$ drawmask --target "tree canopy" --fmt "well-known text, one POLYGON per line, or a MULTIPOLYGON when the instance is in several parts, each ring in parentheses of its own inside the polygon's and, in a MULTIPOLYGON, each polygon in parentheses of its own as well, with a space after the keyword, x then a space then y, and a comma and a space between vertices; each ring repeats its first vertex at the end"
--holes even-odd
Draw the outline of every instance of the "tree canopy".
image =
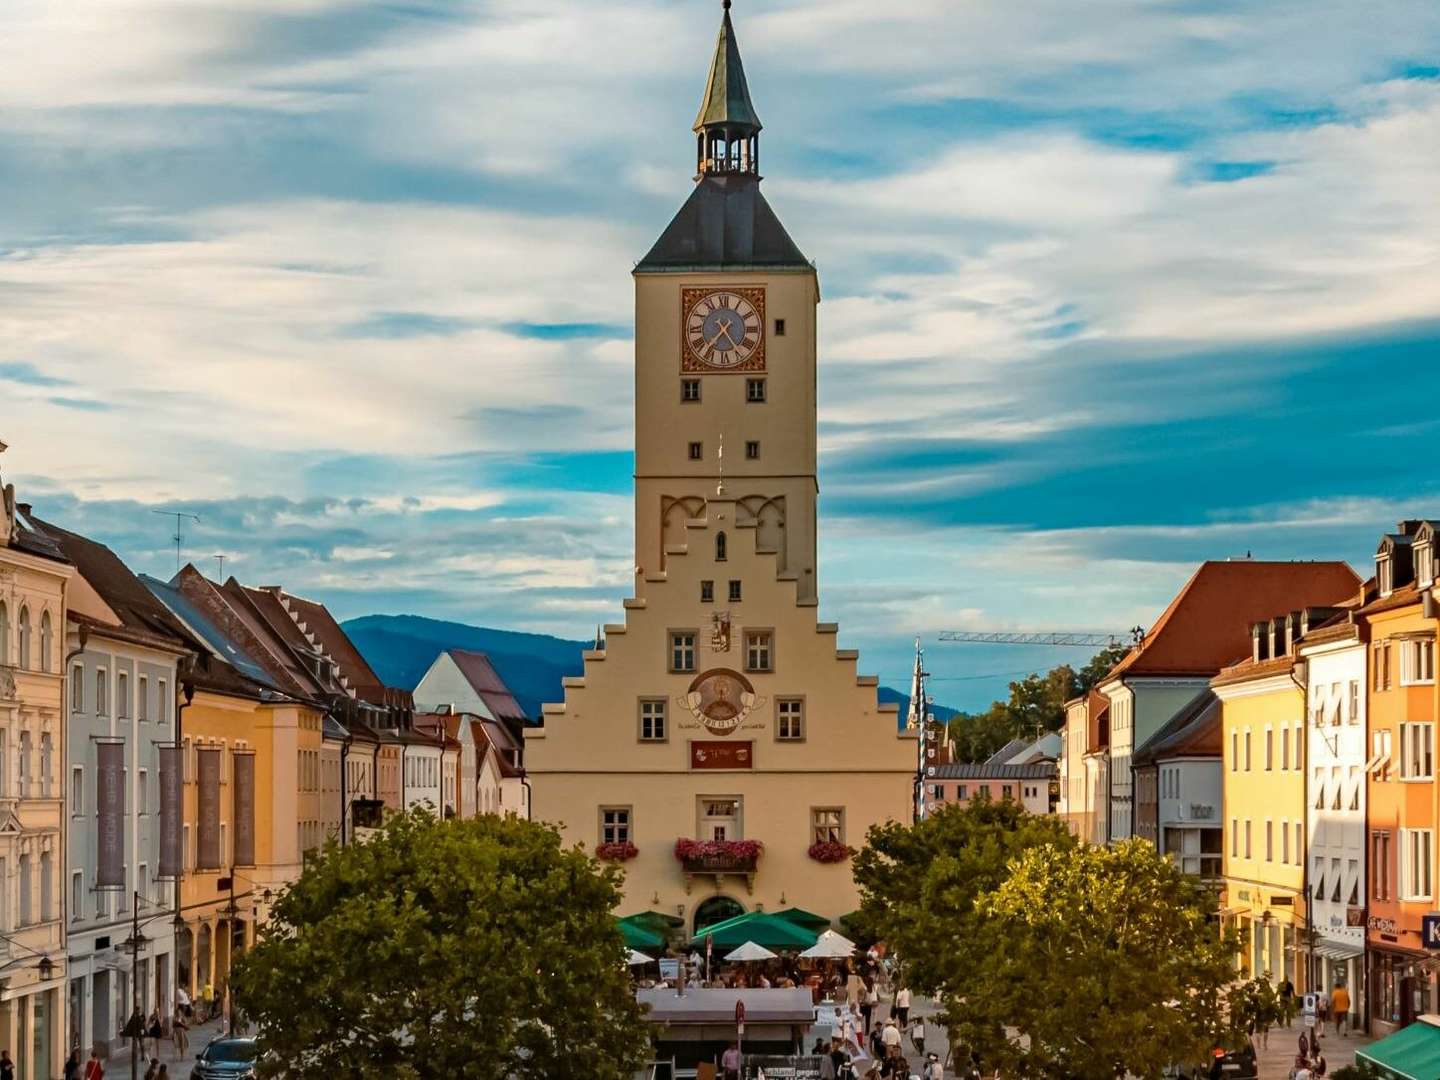
POLYGON ((861 894, 861 906, 854 921, 865 936, 884 941, 904 959, 906 980, 913 989, 932 994, 963 986, 968 975, 994 946, 989 923, 978 914, 976 901, 1006 881, 1010 861, 1027 849, 1048 846, 1063 850, 1076 842, 1057 817, 1028 815, 1014 800, 993 801, 981 796, 964 804, 948 804, 914 825, 891 822, 871 827, 866 845, 853 860, 853 873, 861 894))
POLYGON ((949 804, 915 825, 886 824, 872 828, 853 866, 862 901, 856 927, 887 943, 901 960, 902 979, 913 989, 939 998, 952 1044, 978 1053, 985 1070, 1045 1080, 1113 1080, 1116 1075, 1158 1075, 1165 1064, 1203 1061, 1216 1039, 1261 1017, 1259 999, 1233 1011, 1225 991, 1234 978, 1234 941, 1223 937, 1213 919, 1215 897, 1142 839, 1111 848, 1081 845, 1055 817, 1028 815, 1015 801, 981 797, 964 804, 949 804))
POLYGON ((232 979, 237 1004, 258 1029, 265 1074, 304 1079, 373 1076, 491 1080, 629 1080, 648 1052, 647 1031, 630 986, 621 939, 610 912, 619 898, 619 872, 576 849, 563 849, 557 832, 548 826, 497 816, 441 821, 419 810, 392 818, 370 841, 341 847, 331 842, 278 901, 254 948, 237 960, 232 979))
POLYGON ((978 1051, 987 1069, 998 1068, 1002 1074, 1061 1080, 1110 1080, 1119 1075, 1155 1076, 1169 1064, 1207 1061, 1210 1049, 1229 1035, 1230 1011, 1225 994, 1234 977, 1234 942, 1221 936, 1213 919, 1214 897, 1145 840, 1131 840, 1112 848, 1087 845, 1043 846, 1020 853, 1003 885, 977 901, 976 914, 1002 944, 954 988, 945 1013, 953 1038, 978 1051))
POLYGON ((949 732, 956 745, 959 759, 963 761, 983 761, 1016 737, 1034 738, 1062 727, 1065 719, 1064 702, 1086 693, 1101 681, 1109 671, 1129 650, 1124 645, 1102 649, 1077 671, 1068 665, 1060 665, 1043 674, 1033 673, 1009 684, 1008 701, 995 701, 986 712, 975 714, 959 713, 948 722, 949 732))

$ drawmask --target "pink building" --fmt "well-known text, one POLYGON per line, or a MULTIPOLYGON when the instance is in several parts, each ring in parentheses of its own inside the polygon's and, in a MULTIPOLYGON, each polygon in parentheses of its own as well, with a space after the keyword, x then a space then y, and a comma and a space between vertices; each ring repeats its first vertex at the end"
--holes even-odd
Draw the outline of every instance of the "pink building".
POLYGON ((948 803, 964 803, 976 797, 984 790, 992 800, 1010 799, 1018 802, 1030 813, 1043 814, 1053 812, 1058 801, 1058 779, 1055 761, 1042 761, 1029 764, 955 763, 936 766, 926 779, 927 808, 932 811, 948 803))

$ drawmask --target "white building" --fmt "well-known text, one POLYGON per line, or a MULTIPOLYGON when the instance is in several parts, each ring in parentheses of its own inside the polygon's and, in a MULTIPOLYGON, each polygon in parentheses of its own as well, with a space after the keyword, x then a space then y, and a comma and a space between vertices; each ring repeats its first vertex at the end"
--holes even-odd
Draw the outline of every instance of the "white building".
POLYGON ((117 1048, 125 1042, 117 1034, 135 1007, 146 1017, 156 1007, 166 1016, 172 1010, 174 984, 174 877, 161 878, 160 750, 176 740, 177 663, 193 649, 187 634, 171 614, 108 548, 36 518, 35 522, 78 569, 71 585, 67 624, 67 652, 70 656, 66 767, 69 835, 67 849, 69 1045, 88 1050, 97 1044, 117 1048), (100 883, 99 747, 106 743, 123 747, 123 884, 100 883), (138 914, 145 943, 137 958, 122 947, 138 914))
POLYGON ((1138 793, 1143 790, 1154 796, 1153 808, 1137 802, 1137 832, 1152 840, 1160 851, 1172 857, 1185 873, 1216 880, 1223 876, 1223 820, 1222 721, 1219 698, 1207 688, 1181 709, 1134 754, 1138 793), (1145 784, 1140 782, 1141 775, 1148 773, 1145 784))
POLYGON ((1306 673, 1308 791, 1307 818, 1311 925, 1315 935, 1314 956, 1316 984, 1328 991, 1342 980, 1349 990, 1353 1011, 1359 1012, 1365 1000, 1366 790, 1365 766, 1368 760, 1366 702, 1366 648, 1356 624, 1346 615, 1335 622, 1306 634, 1299 646, 1306 673), (1324 796, 1324 806, 1314 805, 1317 793, 1324 796))

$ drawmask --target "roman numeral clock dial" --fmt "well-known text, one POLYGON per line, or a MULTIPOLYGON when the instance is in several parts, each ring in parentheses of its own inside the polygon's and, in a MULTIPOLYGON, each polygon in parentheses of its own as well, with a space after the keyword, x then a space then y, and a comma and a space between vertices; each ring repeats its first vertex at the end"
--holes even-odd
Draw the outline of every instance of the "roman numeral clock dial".
POLYGON ((682 290, 681 367, 686 372, 752 372, 765 371, 765 290, 761 287, 736 287, 726 288, 688 288, 682 290))

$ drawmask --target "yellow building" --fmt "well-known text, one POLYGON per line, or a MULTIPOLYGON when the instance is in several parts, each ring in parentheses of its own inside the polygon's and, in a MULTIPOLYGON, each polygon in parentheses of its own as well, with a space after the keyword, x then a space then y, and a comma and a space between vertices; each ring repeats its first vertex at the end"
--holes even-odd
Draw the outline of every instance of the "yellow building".
POLYGON ((872 823, 910 819, 916 763, 914 739, 899 732, 897 708, 878 703, 875 677, 856 675, 857 653, 836 647, 837 626, 817 621, 816 542, 816 273, 781 225, 758 189, 759 130, 727 10, 695 128, 699 179, 688 201, 636 269, 636 580, 623 624, 607 626, 604 648, 586 653, 584 675, 567 680, 564 704, 545 706, 543 727, 525 732, 535 819, 561 823, 565 837, 627 860, 626 907, 681 915, 692 929, 745 909, 797 906, 834 918, 858 906, 845 847, 859 846, 872 823))
POLYGON ((1228 924, 1238 928, 1243 942, 1237 966, 1246 977, 1267 976, 1276 984, 1289 977, 1298 992, 1307 988, 1307 913, 1304 883, 1306 836, 1305 777, 1305 692, 1293 677, 1295 656, 1281 617, 1279 634, 1271 633, 1272 623, 1258 624, 1251 658, 1222 670, 1210 683, 1222 707, 1225 908, 1228 924))
POLYGON ((181 708, 178 729, 184 763, 183 808, 183 877, 178 900, 185 927, 176 937, 178 982, 194 997, 208 982, 222 998, 232 956, 253 942, 255 928, 279 890, 299 876, 308 823, 319 819, 322 710, 277 686, 277 678, 253 656, 263 645, 236 615, 219 588, 188 567, 169 584, 143 579, 200 644, 198 659, 184 677, 191 700, 181 708))
POLYGON ((64 652, 67 592, 74 571, 56 546, 26 520, 26 507, 17 506, 13 487, 0 488, 0 1047, 8 1048, 21 1076, 47 1077, 57 1075, 64 1057, 66 948, 60 876, 65 863, 61 834, 63 795, 59 772, 64 761, 64 652))

